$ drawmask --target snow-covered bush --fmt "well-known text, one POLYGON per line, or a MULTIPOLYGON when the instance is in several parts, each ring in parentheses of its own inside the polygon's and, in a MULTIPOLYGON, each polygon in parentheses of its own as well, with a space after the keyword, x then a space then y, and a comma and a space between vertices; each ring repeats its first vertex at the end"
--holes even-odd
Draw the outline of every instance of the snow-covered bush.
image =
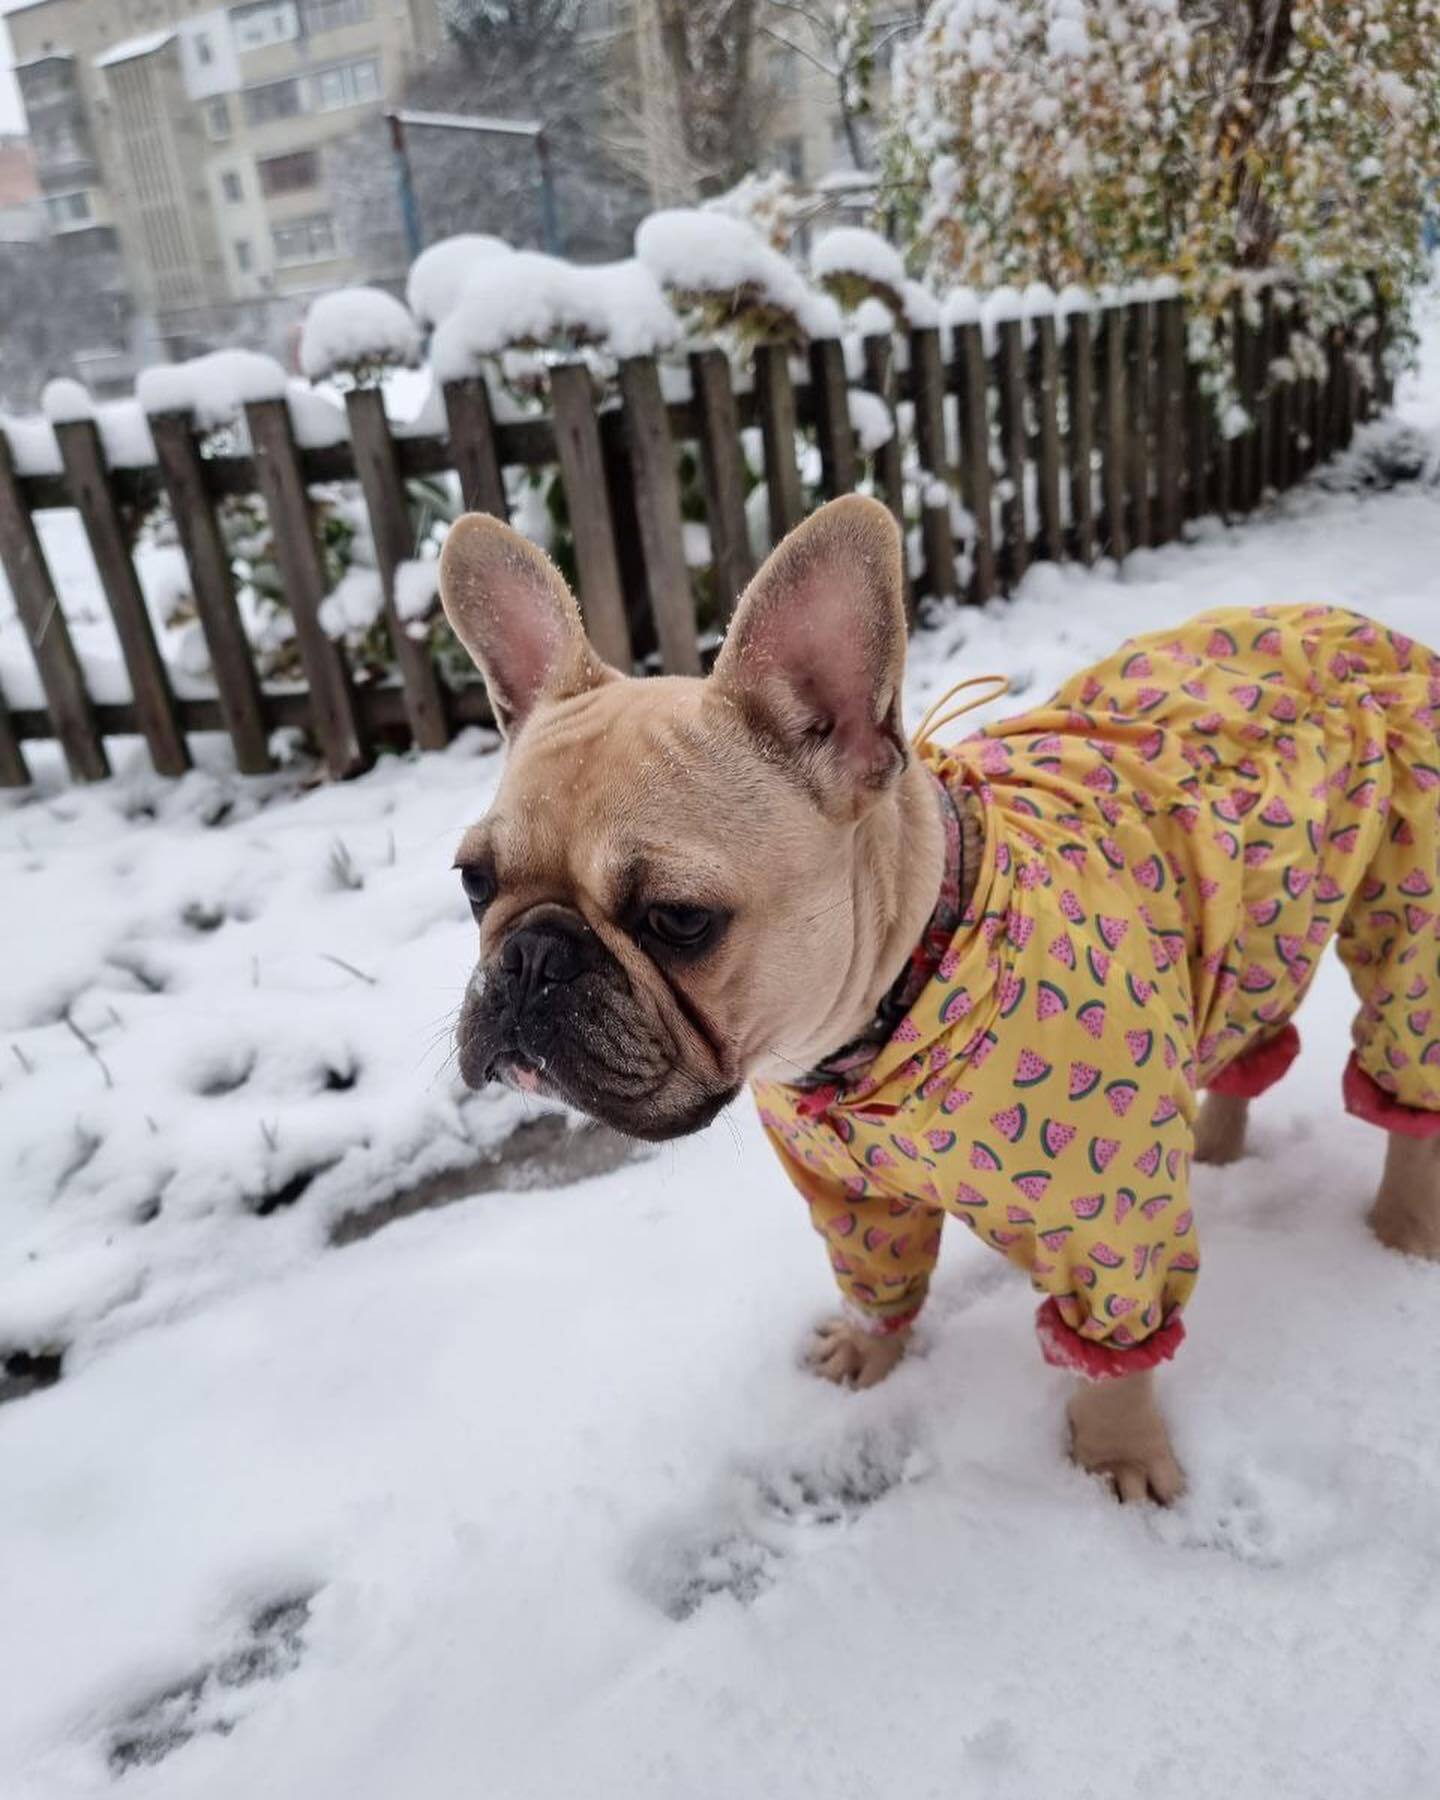
POLYGON ((331 379, 342 385, 375 385, 386 368, 414 366, 418 361, 422 342, 418 325, 404 304, 381 289, 353 286, 322 295, 310 305, 305 318, 298 352, 301 371, 311 380, 331 379))
POLYGON ((636 229, 635 254, 683 312, 691 316, 696 333, 733 333, 742 338, 805 344, 809 339, 840 336, 843 322, 834 300, 813 290, 798 268, 743 218, 713 210, 676 208, 653 213, 636 229))

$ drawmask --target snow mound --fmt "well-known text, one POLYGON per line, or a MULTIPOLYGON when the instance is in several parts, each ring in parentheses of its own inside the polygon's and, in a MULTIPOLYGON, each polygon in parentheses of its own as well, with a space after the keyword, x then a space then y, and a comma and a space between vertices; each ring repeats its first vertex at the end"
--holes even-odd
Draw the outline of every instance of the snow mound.
POLYGON ((850 422, 864 454, 871 455, 894 436, 894 418, 888 405, 877 393, 853 387, 848 390, 848 413, 850 422))
POLYGON ((42 415, 13 416, 0 414, 0 430, 5 436, 17 473, 23 476, 58 475, 62 470, 62 460, 50 421, 42 415))
MULTIPOLYGON (((42 393, 41 402, 47 423, 51 426, 93 421, 97 428, 106 465, 113 468, 140 468, 154 465, 156 456, 146 417, 138 400, 123 399, 97 404, 83 384, 71 378, 61 377, 48 382, 42 393)), ((57 443, 53 469, 22 468, 21 473, 59 472, 63 466, 57 443)), ((32 451, 43 458, 43 440, 37 434, 32 440, 32 451)))
POLYGON ((386 366, 414 366, 420 356, 420 332, 414 318, 401 302, 378 288, 352 287, 325 294, 312 303, 306 315, 299 350, 300 370, 313 381, 337 375, 358 379, 386 366))
POLYGON ((199 431, 208 433, 224 428, 240 417, 245 402, 284 398, 288 382, 282 366, 272 357, 246 350, 222 350, 177 364, 157 365, 142 370, 136 382, 136 396, 146 415, 178 412, 191 414, 199 431))
POLYGON ((867 284, 884 300, 889 295, 902 296, 907 279, 904 261, 899 251, 876 232, 860 227, 841 227, 832 230, 818 241, 809 259, 812 277, 823 283, 848 277, 867 284))
POLYGON ((398 615, 404 622, 424 620, 433 612, 438 595, 439 563, 437 558, 409 559, 399 564, 394 577, 395 608, 398 615))
POLYGON ((79 380, 61 377, 49 381, 41 393, 41 409, 52 424, 70 423, 95 418, 95 409, 91 394, 79 380))
POLYGON ((674 345, 680 338, 680 323, 650 271, 636 260, 585 267, 535 252, 518 252, 508 257, 492 259, 471 277, 454 307, 436 329, 431 346, 431 364, 441 383, 477 374, 483 362, 513 348, 595 346, 620 359, 657 353, 674 345))
POLYGON ((805 337, 837 337, 842 331, 841 311, 832 299, 814 291, 790 262, 745 221, 721 213, 696 209, 668 209, 650 215, 638 227, 635 240, 636 255, 663 287, 691 305, 718 299, 736 316, 749 307, 767 307, 792 320, 805 337))
POLYGON ((479 264, 488 259, 513 254, 511 247, 503 239, 480 233, 464 233, 442 239, 422 251, 411 266, 406 283, 406 303, 422 327, 431 330, 442 321, 454 307, 479 264))

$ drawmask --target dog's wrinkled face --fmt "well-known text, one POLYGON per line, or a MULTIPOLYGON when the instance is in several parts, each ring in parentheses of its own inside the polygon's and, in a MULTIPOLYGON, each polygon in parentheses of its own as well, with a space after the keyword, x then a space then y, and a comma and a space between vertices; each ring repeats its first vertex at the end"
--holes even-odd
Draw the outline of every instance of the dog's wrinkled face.
POLYGON ((857 868, 857 824, 889 793, 904 759, 895 719, 904 637, 892 525, 880 508, 856 500, 828 509, 783 545, 750 589, 711 679, 627 679, 601 665, 584 639, 574 604, 553 566, 504 526, 477 515, 452 529, 442 565, 442 593, 450 619, 480 665, 511 748, 492 810, 465 834, 456 862, 479 927, 479 957, 457 1029, 462 1076, 473 1087, 494 1079, 556 1096, 637 1138, 666 1139, 707 1125, 753 1072, 801 1069, 840 1040, 831 1034, 865 982, 874 953, 869 871, 857 868), (856 600, 880 599, 878 622, 857 617, 856 600), (837 553, 851 566, 840 580, 831 565, 837 553))

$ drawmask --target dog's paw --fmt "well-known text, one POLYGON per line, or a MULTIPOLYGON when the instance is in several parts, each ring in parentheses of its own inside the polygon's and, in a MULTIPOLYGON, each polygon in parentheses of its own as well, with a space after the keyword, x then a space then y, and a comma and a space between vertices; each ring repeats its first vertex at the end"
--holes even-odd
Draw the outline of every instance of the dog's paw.
POLYGON ((1335 1506, 1322 1492, 1283 1472, 1258 1467, 1248 1456, 1241 1456, 1198 1478, 1188 1496, 1171 1512, 1157 1516, 1152 1525, 1158 1537, 1177 1548, 1215 1550, 1257 1567, 1277 1567, 1314 1550, 1331 1532, 1335 1519, 1335 1506))
POLYGON ((726 1594, 741 1605, 750 1605, 774 1583, 778 1554, 745 1530, 718 1522, 692 1536, 678 1534, 665 1538, 641 1557, 635 1572, 639 1589, 668 1617, 677 1622, 685 1621, 710 1599, 726 1594))
POLYGON ((875 1385, 891 1373, 904 1355, 909 1329, 881 1337, 873 1334, 843 1315, 825 1321, 816 1328, 805 1351, 805 1362, 813 1372, 834 1383, 860 1389, 875 1385))
POLYGON ((744 1506, 749 1521, 758 1532, 776 1524, 783 1527, 829 1526, 851 1521, 896 1487, 920 1478, 930 1468, 929 1459, 913 1445, 909 1433, 897 1428, 861 1434, 790 1457, 753 1466, 746 1475, 744 1506))

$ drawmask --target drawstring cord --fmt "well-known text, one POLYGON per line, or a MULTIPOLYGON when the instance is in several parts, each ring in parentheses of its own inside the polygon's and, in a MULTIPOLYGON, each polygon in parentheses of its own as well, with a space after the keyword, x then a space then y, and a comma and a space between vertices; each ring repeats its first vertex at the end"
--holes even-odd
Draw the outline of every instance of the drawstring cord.
POLYGON ((1007 694, 1011 688, 1008 676, 993 674, 970 677, 954 684, 929 707, 912 737, 912 745, 918 751, 924 748, 936 732, 976 709, 1007 694), (943 711, 959 694, 981 686, 987 690, 955 706, 948 711, 943 711))

